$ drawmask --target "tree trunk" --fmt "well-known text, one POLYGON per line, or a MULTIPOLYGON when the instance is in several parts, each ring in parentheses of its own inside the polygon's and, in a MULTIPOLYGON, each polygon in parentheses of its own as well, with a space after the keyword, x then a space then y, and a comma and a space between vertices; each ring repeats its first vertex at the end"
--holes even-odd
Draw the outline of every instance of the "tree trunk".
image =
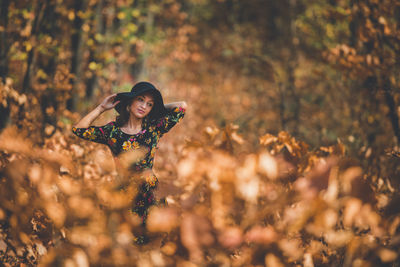
MULTIPOLYGON (((36 36, 39 30, 39 27, 43 17, 43 11, 48 3, 49 1, 46 2, 46 4, 42 1, 38 1, 37 4, 35 12, 35 19, 34 19, 32 28, 31 37, 36 38, 36 36)), ((27 92, 30 87, 30 80, 31 70, 33 63, 34 53, 35 49, 34 44, 28 54, 28 55, 26 71, 24 76, 22 90, 23 93, 27 92)))
MULTIPOLYGON (((1 32, 0 49, 0 83, 3 82, 5 83, 5 79, 8 73, 8 57, 9 45, 7 41, 8 40, 7 36, 8 16, 8 10, 10 2, 9 0, 2 0, 0 7, 0 26, 3 27, 3 31, 1 32)), ((6 107, 0 105, 0 130, 4 128, 9 120, 10 110, 8 106, 6 107)))
POLYGON ((386 76, 384 77, 383 78, 383 89, 386 105, 388 106, 389 110, 389 111, 388 115, 395 135, 397 139, 398 144, 400 144, 400 138, 399 117, 396 108, 396 104, 394 98, 392 94, 392 86, 390 81, 388 77, 386 76))
POLYGON ((10 45, 9 45, 7 36, 8 16, 8 10, 10 2, 9 0, 2 0, 0 7, 0 26, 4 28, 1 32, 0 49, 0 78, 4 81, 8 73, 8 53, 10 45))
MULTIPOLYGON (((155 16, 153 12, 149 9, 148 8, 148 12, 145 24, 145 40, 150 41, 154 32, 154 22, 155 16)), ((150 52, 147 45, 146 45, 141 58, 141 65, 139 77, 141 79, 147 79, 148 77, 148 71, 146 67, 146 65, 147 59, 150 53, 150 52)), ((150 6, 151 2, 147 4, 150 6)))
POLYGON ((80 81, 81 77, 80 67, 80 63, 82 55, 82 48, 81 50, 82 44, 81 40, 82 38, 82 30, 83 20, 77 15, 79 11, 83 10, 83 9, 87 4, 87 0, 74 0, 74 10, 75 16, 73 24, 73 32, 71 36, 71 49, 72 53, 71 64, 71 68, 70 73, 75 76, 71 79, 72 86, 71 95, 67 102, 67 109, 71 110, 75 110, 76 106, 79 96, 77 91, 77 87, 80 81))
POLYGON ((299 122, 300 105, 300 101, 299 97, 297 93, 295 82, 295 70, 297 66, 297 48, 294 43, 294 39, 296 38, 294 22, 296 14, 296 0, 286 0, 286 8, 284 13, 283 28, 286 38, 284 38, 285 47, 289 52, 289 53, 284 63, 284 70, 286 74, 285 88, 287 99, 286 98, 287 103, 286 108, 288 108, 289 116, 286 117, 288 123, 290 121, 290 130, 293 135, 297 135, 299 122))
MULTIPOLYGON (((102 12, 104 4, 104 0, 100 0, 97 5, 96 8, 96 32, 99 33, 104 36, 105 34, 105 28, 103 16, 102 12)), ((93 97, 94 88, 95 88, 97 84, 98 78, 96 75, 92 75, 87 81, 86 79, 86 90, 85 97, 88 101, 89 100, 93 97)), ((96 61, 96 54, 100 52, 101 52, 103 44, 97 44, 95 49, 91 49, 89 53, 89 62, 96 61)))

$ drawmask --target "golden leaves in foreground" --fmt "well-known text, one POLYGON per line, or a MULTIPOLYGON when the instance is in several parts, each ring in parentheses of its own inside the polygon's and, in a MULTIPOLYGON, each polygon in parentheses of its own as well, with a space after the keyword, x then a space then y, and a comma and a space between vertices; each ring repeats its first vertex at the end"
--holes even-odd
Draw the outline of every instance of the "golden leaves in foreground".
POLYGON ((179 224, 178 212, 175 210, 171 208, 152 208, 149 214, 147 229, 152 232, 169 232, 176 228, 179 224))
POLYGON ((400 218, 396 206, 399 198, 391 198, 384 192, 377 192, 362 169, 333 149, 320 149, 309 151, 306 145, 283 132, 275 136, 267 134, 260 138, 261 146, 258 152, 234 153, 242 141, 231 135, 239 129, 231 125, 225 129, 209 128, 206 132, 206 143, 196 140, 186 145, 175 167, 174 186, 180 190, 164 193, 170 201, 167 207, 161 206, 150 209, 146 230, 142 228, 140 218, 130 210, 138 185, 144 181, 127 170, 141 155, 128 153, 117 159, 116 165, 107 161, 107 152, 90 143, 84 146, 78 145, 75 140, 55 134, 41 147, 27 141, 11 129, 3 132, 0 142, 0 151, 3 155, 0 182, 0 220, 8 223, 8 228, 0 228, 0 260, 51 266, 58 262, 64 265, 128 265, 134 262, 150 266, 201 266, 210 264, 232 266, 288 266, 298 264, 305 266, 334 265, 347 261, 349 266, 361 264, 374 266, 398 260, 398 229, 400 218), (151 235, 150 243, 142 247, 136 246, 134 242, 138 233, 145 230, 151 235), (387 218, 374 206, 379 195, 379 209, 388 209, 387 218))
POLYGON ((277 137, 270 134, 266 134, 263 136, 259 138, 260 142, 260 144, 269 147, 267 146, 273 145, 271 152, 273 155, 285 149, 294 157, 299 157, 303 155, 307 150, 308 149, 308 145, 303 142, 295 140, 294 138, 290 136, 288 132, 280 131, 277 137))

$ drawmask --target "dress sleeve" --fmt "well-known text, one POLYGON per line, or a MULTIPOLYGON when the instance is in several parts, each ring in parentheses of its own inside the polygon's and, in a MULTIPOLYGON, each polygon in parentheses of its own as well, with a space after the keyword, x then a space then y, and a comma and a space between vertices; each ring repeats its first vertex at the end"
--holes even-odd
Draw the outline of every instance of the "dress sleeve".
POLYGON ((185 109, 176 107, 177 108, 171 109, 173 110, 168 110, 167 114, 158 121, 156 125, 156 130, 162 133, 163 134, 167 132, 174 126, 183 118, 185 113, 185 109))
POLYGON ((114 124, 115 123, 111 122, 103 126, 90 126, 87 128, 78 128, 74 127, 72 128, 72 132, 79 137, 86 140, 95 142, 97 143, 106 144, 109 137, 113 126, 114 128, 114 124))

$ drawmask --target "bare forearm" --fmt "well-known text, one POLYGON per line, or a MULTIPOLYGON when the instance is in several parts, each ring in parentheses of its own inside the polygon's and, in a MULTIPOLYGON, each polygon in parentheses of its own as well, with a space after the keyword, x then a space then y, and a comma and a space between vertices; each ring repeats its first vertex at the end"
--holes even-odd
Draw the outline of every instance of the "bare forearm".
POLYGON ((104 110, 100 105, 98 106, 84 117, 77 123, 74 126, 74 127, 79 128, 88 128, 96 118, 104 112, 104 110))
POLYGON ((185 101, 179 101, 181 102, 176 102, 168 103, 164 105, 166 109, 172 109, 177 107, 180 108, 186 109, 187 107, 187 105, 185 101))
POLYGON ((95 119, 101 114, 105 111, 113 108, 121 101, 115 101, 115 98, 117 94, 113 94, 108 96, 103 100, 101 104, 97 106, 97 107, 84 117, 76 124, 75 123, 74 127, 79 128, 88 128, 95 119))

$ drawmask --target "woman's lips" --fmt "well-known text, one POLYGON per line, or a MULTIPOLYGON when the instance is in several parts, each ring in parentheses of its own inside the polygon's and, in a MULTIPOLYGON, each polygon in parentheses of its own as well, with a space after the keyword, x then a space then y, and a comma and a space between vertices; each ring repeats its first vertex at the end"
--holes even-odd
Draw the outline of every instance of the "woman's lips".
POLYGON ((138 112, 143 114, 144 112, 145 114, 145 111, 140 109, 138 109, 138 112))

